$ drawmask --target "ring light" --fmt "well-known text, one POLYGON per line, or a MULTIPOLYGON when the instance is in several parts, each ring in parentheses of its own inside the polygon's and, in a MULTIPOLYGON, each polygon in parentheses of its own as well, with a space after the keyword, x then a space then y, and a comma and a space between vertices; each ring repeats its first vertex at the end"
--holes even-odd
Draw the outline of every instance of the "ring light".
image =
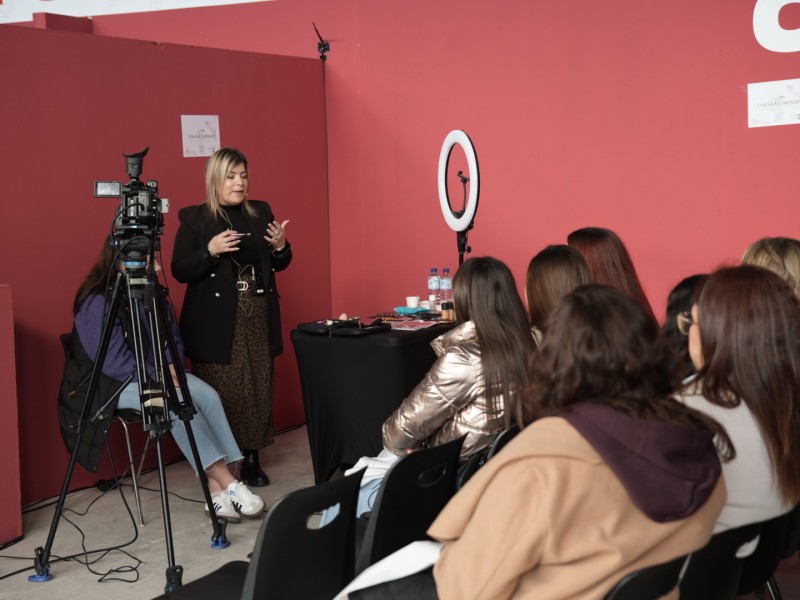
POLYGON ((463 130, 453 130, 446 137, 443 143, 439 159, 438 174, 438 189, 441 208, 445 221, 453 231, 460 232, 467 230, 471 227, 477 208, 479 196, 479 174, 477 158, 474 147, 468 135, 463 130), (452 149, 457 144, 462 148, 466 155, 469 170, 470 192, 463 213, 453 211, 448 195, 447 180, 447 169, 452 149))

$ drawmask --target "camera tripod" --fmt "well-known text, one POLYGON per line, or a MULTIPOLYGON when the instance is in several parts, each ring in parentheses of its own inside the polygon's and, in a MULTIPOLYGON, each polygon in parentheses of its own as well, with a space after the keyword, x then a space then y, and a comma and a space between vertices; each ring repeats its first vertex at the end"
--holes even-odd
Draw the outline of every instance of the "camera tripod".
POLYGON ((165 291, 159 284, 155 273, 153 260, 125 259, 125 270, 116 274, 111 292, 110 306, 103 323, 100 343, 81 410, 75 441, 45 546, 36 548, 34 563, 36 574, 28 577, 35 582, 51 580, 49 560, 55 536, 73 474, 79 448, 87 426, 104 418, 102 406, 91 418, 90 413, 101 370, 105 360, 114 324, 126 299, 130 323, 129 330, 134 352, 144 428, 156 447, 168 563, 165 592, 170 592, 182 585, 182 566, 175 563, 166 476, 161 451, 161 439, 172 428, 169 416, 170 409, 179 416, 185 427, 194 462, 213 525, 212 548, 221 549, 230 546, 225 534, 227 520, 217 517, 208 486, 208 479, 203 468, 190 422, 196 412, 191 399, 185 374, 179 363, 180 354, 169 324, 165 291), (150 332, 149 341, 155 366, 155 381, 147 373, 146 352, 147 337, 142 319, 142 312, 146 316, 150 332), (175 372, 181 394, 179 396, 174 382, 167 368, 166 349, 176 363, 175 372))

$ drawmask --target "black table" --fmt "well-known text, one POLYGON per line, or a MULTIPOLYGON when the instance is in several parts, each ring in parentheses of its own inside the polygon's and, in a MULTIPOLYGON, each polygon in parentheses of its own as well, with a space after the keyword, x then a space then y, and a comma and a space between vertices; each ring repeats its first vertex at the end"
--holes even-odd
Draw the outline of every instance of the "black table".
POLYGON ((299 368, 311 454, 316 483, 326 482, 341 464, 352 465, 362 456, 376 456, 382 448, 381 425, 424 376, 437 357, 429 343, 453 326, 438 324, 426 329, 414 331, 393 330, 356 337, 308 333, 294 329, 291 334, 299 368))

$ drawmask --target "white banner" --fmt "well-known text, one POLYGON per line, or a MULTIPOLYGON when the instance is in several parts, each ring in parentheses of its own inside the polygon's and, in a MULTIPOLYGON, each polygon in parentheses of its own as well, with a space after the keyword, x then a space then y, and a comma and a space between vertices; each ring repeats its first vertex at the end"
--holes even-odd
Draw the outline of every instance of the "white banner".
POLYGON ((9 23, 32 22, 34 13, 48 13, 76 17, 86 17, 190 8, 262 2, 272 0, 0 0, 0 24, 9 23))

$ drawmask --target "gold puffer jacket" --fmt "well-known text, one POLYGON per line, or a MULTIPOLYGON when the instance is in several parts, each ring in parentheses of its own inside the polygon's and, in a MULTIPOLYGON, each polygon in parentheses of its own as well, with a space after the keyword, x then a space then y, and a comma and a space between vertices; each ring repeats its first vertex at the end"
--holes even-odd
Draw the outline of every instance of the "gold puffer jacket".
POLYGON ((474 323, 467 321, 432 341, 431 345, 438 356, 437 360, 422 380, 383 425, 383 444, 386 449, 401 456, 409 449, 443 444, 467 434, 461 450, 462 460, 490 445, 496 435, 504 429, 503 412, 490 416, 490 405, 486 398, 479 345, 474 323))

